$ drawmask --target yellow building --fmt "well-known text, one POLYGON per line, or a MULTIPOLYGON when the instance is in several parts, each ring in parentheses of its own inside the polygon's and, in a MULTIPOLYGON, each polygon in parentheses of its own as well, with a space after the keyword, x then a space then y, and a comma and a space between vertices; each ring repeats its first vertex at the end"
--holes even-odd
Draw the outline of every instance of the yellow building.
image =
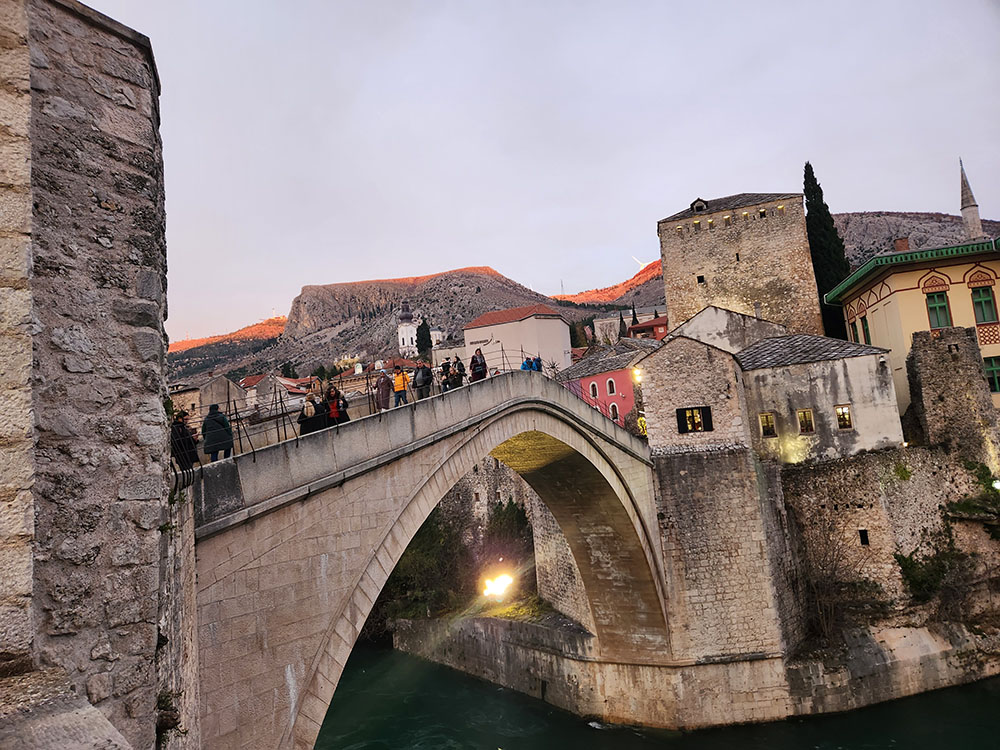
POLYGON ((850 338, 854 341, 890 349, 890 360, 900 413, 910 404, 910 396, 905 363, 914 332, 955 326, 976 328, 994 405, 1000 409, 1000 325, 996 295, 997 280, 1000 275, 1000 248, 995 240, 983 238, 959 245, 910 251, 906 240, 897 240, 896 251, 871 258, 825 296, 827 304, 842 304, 850 338))

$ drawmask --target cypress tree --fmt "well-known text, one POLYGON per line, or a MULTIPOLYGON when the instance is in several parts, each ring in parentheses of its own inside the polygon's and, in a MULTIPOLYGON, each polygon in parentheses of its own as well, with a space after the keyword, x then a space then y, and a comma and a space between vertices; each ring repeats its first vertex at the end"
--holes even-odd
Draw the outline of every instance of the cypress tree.
POLYGON ((637 315, 634 303, 632 305, 632 316, 631 325, 638 325, 639 321, 637 315))
POLYGON ((837 305, 827 305, 822 297, 850 274, 850 267, 845 254, 844 244, 836 228, 811 164, 807 161, 804 168, 804 189, 807 233, 819 298, 824 330, 828 337, 847 339, 846 327, 841 307, 837 305))
POLYGON ((619 338, 626 338, 628 335, 628 331, 622 313, 620 313, 619 338))
POLYGON ((425 355, 431 351, 433 345, 430 331, 430 327, 427 321, 424 319, 416 329, 416 346, 420 355, 425 355))

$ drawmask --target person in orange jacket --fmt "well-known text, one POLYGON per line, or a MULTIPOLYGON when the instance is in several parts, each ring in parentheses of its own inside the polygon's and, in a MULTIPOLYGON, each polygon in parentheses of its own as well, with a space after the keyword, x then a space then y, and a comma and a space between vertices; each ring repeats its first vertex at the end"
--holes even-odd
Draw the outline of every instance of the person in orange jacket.
POLYGON ((396 365, 394 368, 393 385, 394 399, 394 407, 398 407, 402 404, 408 404, 407 393, 407 389, 409 385, 409 378, 405 372, 403 372, 400 366, 396 365))

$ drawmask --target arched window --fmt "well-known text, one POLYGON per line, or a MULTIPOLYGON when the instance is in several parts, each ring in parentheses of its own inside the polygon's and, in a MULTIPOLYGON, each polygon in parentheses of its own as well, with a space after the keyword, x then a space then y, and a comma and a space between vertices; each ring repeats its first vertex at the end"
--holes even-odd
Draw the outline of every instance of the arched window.
POLYGON ((616 390, 615 382, 613 379, 609 378, 606 383, 607 389, 607 394, 611 395, 615 394, 616 390))
POLYGON ((612 403, 610 406, 610 418, 615 421, 618 421, 619 417, 619 412, 618 407, 616 403, 612 403))
POLYGON ((590 394, 593 399, 598 399, 598 386, 596 382, 592 382, 590 385, 590 394))

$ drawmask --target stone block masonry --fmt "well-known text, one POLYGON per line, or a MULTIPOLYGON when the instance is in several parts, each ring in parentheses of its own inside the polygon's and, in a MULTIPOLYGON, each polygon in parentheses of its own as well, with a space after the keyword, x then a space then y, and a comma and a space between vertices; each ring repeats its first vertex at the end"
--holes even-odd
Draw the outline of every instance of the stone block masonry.
MULTIPOLYGON (((192 661, 182 664, 183 637, 173 644, 157 623, 174 621, 173 601, 165 596, 176 568, 162 563, 184 547, 163 532, 167 526, 167 426, 164 408, 165 226, 157 76, 148 39, 73 0, 7 0, 0 10, 0 102, 5 116, 0 135, 0 415, 0 596, 1 672, 32 670, 64 675, 75 695, 87 698, 133 747, 152 747, 156 741, 157 667, 165 674, 190 673, 192 661)), ((197 744, 197 711, 184 719, 192 744, 197 744)))
POLYGON ((788 326, 791 332, 823 334, 818 296, 807 236, 802 195, 789 194, 778 198, 729 210, 697 214, 679 221, 661 221, 658 225, 668 317, 672 326, 679 325, 710 304, 788 326))

